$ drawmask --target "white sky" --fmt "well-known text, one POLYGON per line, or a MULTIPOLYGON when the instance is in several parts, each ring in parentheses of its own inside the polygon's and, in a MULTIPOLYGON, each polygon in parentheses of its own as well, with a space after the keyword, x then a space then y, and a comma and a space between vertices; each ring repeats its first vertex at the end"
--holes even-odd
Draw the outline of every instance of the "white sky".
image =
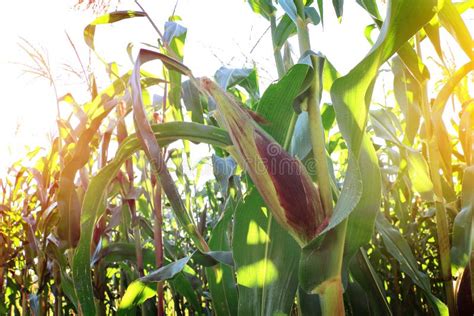
MULTIPOLYGON (((14 63, 32 63, 18 45, 19 37, 25 38, 35 46, 47 52, 53 73, 58 77, 59 96, 72 91, 80 101, 84 88, 77 85, 78 79, 66 74, 63 69, 63 63, 79 68, 74 52, 67 40, 65 32, 69 34, 76 46, 83 62, 87 64, 89 53, 83 39, 83 29, 94 17, 92 13, 70 9, 75 1, 68 0, 39 1, 35 0, 15 0, 2 3, 3 14, 0 20, 0 34, 3 42, 0 51, 1 94, 0 113, 0 178, 8 165, 25 154, 25 147, 48 146, 48 133, 56 133, 56 104, 53 90, 44 79, 34 79, 29 75, 22 75, 22 67, 14 63)), ((260 70, 259 74, 263 82, 262 89, 276 77, 269 31, 252 52, 250 51, 268 27, 268 21, 252 12, 248 4, 241 0, 180 0, 175 13, 183 18, 180 23, 189 28, 185 48, 185 63, 198 76, 211 76, 223 64, 230 67, 251 66, 254 62, 260 70)), ((344 21, 340 25, 333 13, 331 2, 325 0, 325 29, 323 33, 320 26, 311 29, 312 50, 323 52, 341 73, 346 73, 371 49, 363 34, 365 26, 371 22, 367 14, 352 1, 346 1, 344 21)), ((156 43, 156 34, 145 18, 121 21, 113 25, 98 26, 96 30, 96 48, 108 61, 117 60, 126 70, 131 68, 126 51, 127 44, 134 41, 137 45, 141 42, 156 43)), ((164 23, 173 11, 175 0, 142 0, 141 3, 162 31, 164 23)), ((122 0, 119 9, 140 10, 132 0, 122 0)), ((297 45, 293 50, 297 54, 297 45)))

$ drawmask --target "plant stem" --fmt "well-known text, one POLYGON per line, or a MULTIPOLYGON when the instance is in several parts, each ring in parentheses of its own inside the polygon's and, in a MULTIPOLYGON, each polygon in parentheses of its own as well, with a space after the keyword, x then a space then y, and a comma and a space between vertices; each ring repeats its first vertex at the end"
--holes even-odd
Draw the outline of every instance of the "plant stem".
MULTIPOLYGON (((309 124, 312 148, 313 153, 316 164, 316 170, 320 193, 326 216, 331 217, 333 210, 333 201, 331 187, 330 175, 326 157, 325 137, 320 110, 320 104, 322 83, 320 58, 316 56, 311 56, 314 74, 309 93, 308 100, 308 106, 309 124)), ((334 277, 327 280, 315 289, 320 296, 323 315, 345 315, 343 295, 343 288, 341 280, 341 274, 347 223, 347 218, 333 230, 336 235, 336 241, 333 245, 331 256, 328 260, 329 268, 329 274, 334 277)), ((307 24, 305 20, 304 5, 302 0, 295 0, 298 15, 297 22, 297 26, 300 54, 300 56, 311 49, 309 34, 307 24)))
POLYGON ((321 116, 319 104, 321 98, 320 93, 322 85, 319 57, 311 56, 313 67, 314 75, 310 90, 310 94, 308 102, 308 110, 310 129, 311 142, 314 156, 318 181, 319 185, 319 189, 326 216, 331 217, 333 210, 333 202, 331 190, 331 185, 326 156, 325 137, 321 116))
MULTIPOLYGON (((438 141, 436 135, 433 131, 432 120, 432 112, 428 101, 427 82, 421 82, 421 102, 422 110, 425 126, 425 140, 428 151, 428 161, 435 199, 436 217, 436 225, 441 271, 443 281, 446 294, 447 303, 450 315, 457 315, 457 310, 454 298, 454 291, 452 279, 451 268, 449 228, 446 209, 444 203, 444 197, 442 187, 441 177, 439 173, 440 167, 438 141)), ((420 46, 420 39, 418 33, 416 36, 416 45, 418 56, 422 58, 420 46)))
POLYGON ((307 24, 304 18, 305 16, 304 9, 304 5, 302 1, 303 0, 294 0, 297 10, 297 21, 296 25, 297 27, 298 41, 299 45, 300 55, 302 55, 307 51, 311 49, 311 47, 308 29, 307 24))
POLYGON ((322 315, 344 315, 345 311, 344 309, 343 294, 343 290, 342 283, 340 278, 330 280, 321 296, 321 301, 322 315))
POLYGON ((346 219, 333 229, 335 234, 336 242, 332 244, 333 248, 331 254, 331 258, 328 259, 329 271, 328 275, 332 275, 334 277, 325 281, 322 285, 318 286, 316 291, 320 296, 322 311, 323 316, 345 315, 345 311, 343 295, 344 290, 343 288, 341 274, 343 259, 345 239, 348 220, 346 219))
MULTIPOLYGON (((128 204, 132 218, 133 233, 135 242, 136 257, 138 274, 140 277, 144 276, 143 254, 142 250, 141 241, 141 236, 139 220, 139 216, 136 210, 136 203, 135 199, 125 199, 128 204)), ((129 182, 129 186, 127 194, 131 193, 134 189, 134 176, 133 163, 131 159, 126 161, 126 169, 128 176, 129 182)))
POLYGON ((134 204, 128 204, 131 206, 133 205, 133 211, 135 214, 135 216, 133 216, 133 233, 135 241, 136 258, 137 262, 137 268, 139 277, 145 276, 144 275, 144 271, 143 254, 141 242, 141 233, 140 228, 139 217, 136 213, 135 199, 131 202, 129 202, 134 204))
MULTIPOLYGON (((308 98, 308 106, 307 106, 309 118, 311 139, 313 153, 316 164, 319 187, 323 204, 327 215, 331 217, 333 208, 330 179, 326 156, 325 139, 320 110, 320 101, 321 97, 320 93, 322 85, 320 64, 317 56, 311 56, 313 67, 314 75, 310 90, 310 95, 308 98)), ((298 25, 298 35, 301 55, 305 52, 311 49, 309 34, 306 22, 302 20, 298 25)), ((301 1, 296 1, 299 14, 304 16, 303 5, 301 1)), ((297 21, 300 22, 300 17, 297 21)))
POLYGON ((296 112, 293 112, 291 117, 290 122, 283 146, 283 147, 287 152, 289 148, 290 147, 292 138, 296 124, 298 114, 297 116, 296 112))
POLYGON ((280 48, 276 46, 276 39, 275 35, 276 29, 276 19, 274 15, 272 15, 270 19, 270 23, 272 40, 273 48, 273 52, 279 78, 281 78, 285 73, 285 69, 283 59, 281 53, 280 48))
POLYGON ((180 60, 179 56, 170 48, 169 43, 167 43, 164 39, 163 33, 162 33, 153 20, 148 14, 144 7, 140 4, 138 0, 135 0, 135 2, 138 6, 146 15, 146 17, 153 28, 157 33, 161 41, 160 45, 165 49, 168 55, 177 60, 180 60))
MULTIPOLYGON (((134 118, 135 125, 140 143, 146 154, 161 185, 163 191, 166 195, 176 216, 176 219, 193 241, 198 249, 202 252, 209 252, 209 247, 203 236, 200 235, 182 200, 174 179, 172 177, 167 167, 166 162, 163 158, 161 148, 157 142, 146 116, 142 99, 141 90, 135 91, 132 90, 134 118)), ((138 68, 134 68, 130 81, 133 85, 140 87, 141 86, 138 68)))
POLYGON ((54 281, 57 286, 57 295, 55 295, 54 300, 54 315, 61 316, 62 316, 62 295, 63 297, 62 289, 60 283, 61 282, 60 269, 59 265, 57 262, 53 263, 53 277, 54 281))
MULTIPOLYGON (((158 268, 162 267, 163 263, 163 245, 162 226, 163 222, 162 213, 162 205, 161 198, 162 192, 161 187, 159 182, 156 182, 155 190, 154 194, 155 204, 154 208, 155 212, 154 238, 155 246, 155 253, 156 267, 158 268)), ((164 303, 163 282, 157 282, 157 315, 159 316, 164 315, 164 303)))
POLYGON ((432 135, 431 140, 427 142, 430 171, 435 195, 436 219, 437 226, 436 224, 439 251, 442 277, 445 289, 448 306, 451 315, 457 315, 456 308, 456 304, 454 298, 454 291, 451 270, 450 245, 449 234, 449 229, 448 222, 442 189, 441 178, 439 174, 439 162, 438 149, 436 137, 432 135))
MULTIPOLYGON (((322 85, 321 74, 322 69, 320 69, 319 57, 311 56, 314 75, 310 88, 310 93, 308 97, 308 110, 311 141, 313 153, 316 165, 316 169, 320 193, 324 208, 327 216, 332 216, 333 202, 331 191, 331 185, 326 156, 325 139, 320 110, 320 103, 321 95, 320 93, 322 85)), ((301 0, 295 1, 298 12, 298 25, 297 25, 300 50, 301 55, 310 50, 311 48, 307 23, 300 17, 304 15, 304 6, 301 0)))
MULTIPOLYGON (((163 239, 163 219, 162 196, 162 189, 161 184, 155 177, 154 196, 154 200, 155 220, 154 231, 155 253, 156 267, 160 269, 163 265, 164 254, 163 239)), ((165 316, 164 303, 164 291, 163 282, 157 282, 157 300, 156 304, 157 310, 157 316, 165 316)), ((166 118, 166 105, 167 97, 166 92, 166 88, 163 98, 162 113, 162 117, 161 122, 157 120, 156 123, 164 123, 166 118)), ((166 148, 163 148, 160 154, 163 160, 166 153, 166 148)))

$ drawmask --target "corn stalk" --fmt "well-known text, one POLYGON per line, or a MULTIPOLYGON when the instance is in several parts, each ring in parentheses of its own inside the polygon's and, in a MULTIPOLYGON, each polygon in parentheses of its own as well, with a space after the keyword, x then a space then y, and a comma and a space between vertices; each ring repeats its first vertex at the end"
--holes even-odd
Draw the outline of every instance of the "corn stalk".
MULTIPOLYGON (((324 209, 329 217, 333 214, 333 203, 330 179, 330 175, 327 163, 324 131, 321 118, 320 105, 322 86, 322 66, 324 62, 321 57, 312 55, 311 59, 313 70, 313 76, 309 90, 307 101, 307 109, 309 117, 309 122, 312 150, 316 166, 317 179, 324 209)), ((348 221, 344 221, 336 230, 337 242, 333 244, 333 248, 327 261, 328 267, 332 270, 328 273, 337 277, 326 281, 312 291, 320 295, 323 315, 345 315, 341 274, 344 247, 345 233, 348 221)), ((297 26, 300 54, 303 55, 311 50, 310 38, 302 0, 295 0, 297 11, 297 26)), ((321 255, 316 252, 315 255, 321 255)))

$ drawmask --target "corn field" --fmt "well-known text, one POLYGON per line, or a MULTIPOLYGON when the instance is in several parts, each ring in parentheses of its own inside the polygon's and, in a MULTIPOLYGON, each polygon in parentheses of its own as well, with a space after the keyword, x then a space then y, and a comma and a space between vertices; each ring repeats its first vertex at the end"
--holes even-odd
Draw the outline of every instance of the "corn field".
MULTIPOLYGON (((58 96, 57 133, 48 148, 36 148, 0 175, 0 315, 474 315, 473 268, 474 149, 473 40, 471 36, 473 0, 355 0, 372 22, 365 31, 372 49, 345 75, 324 54, 311 30, 323 27, 333 11, 340 20, 351 14, 340 0, 248 0, 241 5, 267 23, 273 50, 268 52, 279 78, 263 89, 258 67, 238 68, 222 67, 204 77, 195 76, 185 61, 187 22, 172 14, 167 21, 154 21, 138 1, 130 2, 130 10, 114 11, 107 1, 79 1, 80 10, 96 10, 96 18, 84 27, 84 41, 109 81, 101 83, 94 71, 82 74, 90 101, 78 103, 72 93, 58 96), (114 33, 109 24, 132 25, 138 19, 148 20, 157 35, 139 47, 124 47, 135 65, 128 69, 106 58, 96 46, 96 33, 114 33), (212 175, 206 176, 202 169, 212 165, 212 175)), ((42 53, 25 39, 22 47, 33 60, 30 70, 57 87, 42 53)))

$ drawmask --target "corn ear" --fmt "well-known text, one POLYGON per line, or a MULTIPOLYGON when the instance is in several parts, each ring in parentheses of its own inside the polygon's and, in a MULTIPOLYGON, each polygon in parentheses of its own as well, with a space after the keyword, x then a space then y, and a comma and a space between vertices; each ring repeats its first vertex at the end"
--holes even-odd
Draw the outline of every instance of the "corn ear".
POLYGON ((207 78, 201 78, 201 87, 213 97, 217 104, 217 113, 216 117, 220 125, 228 131, 234 146, 231 153, 234 157, 246 170, 259 192, 277 220, 283 227, 287 229, 302 247, 315 238, 326 226, 329 221, 322 205, 319 190, 310 177, 302 163, 296 158, 289 154, 253 120, 250 114, 245 110, 227 93, 211 80, 207 78))

